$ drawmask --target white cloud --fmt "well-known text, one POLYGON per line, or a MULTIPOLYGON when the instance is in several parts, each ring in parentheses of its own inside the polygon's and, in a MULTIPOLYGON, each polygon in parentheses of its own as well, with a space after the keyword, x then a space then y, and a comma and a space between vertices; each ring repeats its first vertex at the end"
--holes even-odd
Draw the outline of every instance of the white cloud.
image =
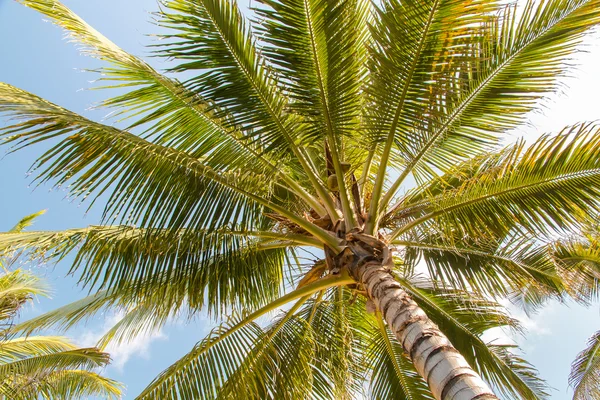
MULTIPOLYGON (((116 368, 120 372, 122 372, 126 363, 133 357, 140 357, 144 359, 149 359, 150 355, 150 344, 155 341, 160 340, 164 340, 168 339, 161 329, 157 331, 146 332, 139 335, 127 342, 118 343, 111 343, 106 347, 106 352, 110 353, 112 359, 111 366, 116 368)), ((99 339, 118 322, 124 317, 124 312, 119 312, 106 317, 101 328, 93 330, 89 329, 83 332, 79 340, 80 345, 85 346, 95 346, 99 339)))
POLYGON ((536 314, 529 316, 521 309, 512 304, 507 300, 502 300, 498 302, 505 308, 507 313, 513 318, 517 319, 524 330, 522 334, 506 328, 494 328, 487 331, 482 335, 482 340, 487 343, 517 345, 526 353, 531 352, 535 347, 536 342, 535 337, 551 335, 553 334, 547 323, 552 320, 551 316, 554 312, 555 308, 551 305, 547 305, 536 314))

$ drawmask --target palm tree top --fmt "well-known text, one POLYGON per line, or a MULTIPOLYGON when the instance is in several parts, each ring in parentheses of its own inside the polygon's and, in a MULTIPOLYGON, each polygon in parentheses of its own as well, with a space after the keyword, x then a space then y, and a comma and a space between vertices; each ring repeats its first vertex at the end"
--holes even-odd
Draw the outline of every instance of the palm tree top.
MULTIPOLYGON (((1 130, 4 141, 16 149, 58 138, 33 166, 38 181, 64 185, 83 199, 108 194, 101 225, 64 231, 1 235, 0 247, 35 248, 37 253, 60 259, 72 251, 77 255, 71 271, 79 274, 83 285, 98 291, 74 305, 40 317, 39 324, 70 326, 92 311, 116 305, 132 312, 104 340, 126 340, 144 326, 159 327, 175 312, 207 309, 217 318, 234 309, 240 315, 221 326, 151 384, 140 398, 225 396, 242 383, 250 385, 254 396, 349 397, 362 390, 362 380, 370 378, 373 398, 432 396, 419 376, 433 373, 418 363, 406 330, 419 321, 411 319, 397 329, 386 314, 400 297, 433 320, 431 328, 444 333, 467 361, 498 393, 525 399, 543 397, 543 386, 528 365, 502 346, 484 345, 479 336, 490 327, 515 324, 492 300, 507 296, 534 308, 549 297, 563 298, 573 282, 545 245, 558 232, 573 232, 599 212, 600 154, 598 127, 591 123, 576 124, 527 146, 522 142, 503 147, 503 134, 521 124, 540 99, 555 90, 570 58, 586 33, 600 21, 600 8, 597 0, 555 0, 508 5, 488 0, 459 1, 261 0, 247 17, 232 0, 165 1, 155 18, 166 31, 151 48, 154 56, 169 60, 170 69, 162 72, 118 47, 59 2, 51 0, 21 0, 65 29, 84 53, 107 62, 100 81, 122 91, 98 105, 112 110, 120 123, 109 125, 93 121, 13 86, 0 83, 0 113, 18 120, 1 130), (266 328, 251 321, 293 300, 292 309, 266 328), (282 367, 286 350, 299 359, 295 366, 282 367), (313 262, 304 262, 307 248, 323 251, 313 262), (316 344, 322 341, 338 351, 323 353, 316 344), (286 369, 280 380, 268 374, 286 369), (232 355, 231 347, 251 350, 232 355), (370 285, 376 273, 388 275, 370 285), (186 376, 201 377, 186 386, 186 376), (218 359, 218 371, 206 366, 218 359), (374 303, 375 316, 364 313, 374 303)), ((449 380, 459 385, 459 374, 440 385, 429 383, 436 399, 455 396, 449 380)))

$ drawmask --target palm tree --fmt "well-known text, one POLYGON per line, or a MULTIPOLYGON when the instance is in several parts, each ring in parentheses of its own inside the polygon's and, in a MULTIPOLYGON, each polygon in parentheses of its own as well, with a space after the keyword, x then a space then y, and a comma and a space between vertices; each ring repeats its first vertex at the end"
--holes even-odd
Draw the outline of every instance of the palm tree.
MULTIPOLYGON (((98 374, 94 370, 109 364, 109 355, 95 348, 81 348, 71 343, 67 338, 54 336, 17 336, 13 328, 12 320, 21 308, 36 295, 47 295, 48 291, 44 284, 31 273, 18 269, 10 272, 0 261, 4 271, 0 276, 0 319, 3 325, 0 331, 0 399, 24 400, 47 399, 80 399, 98 396, 108 399, 120 398, 121 392, 121 384, 98 374)), ((21 232, 39 213, 24 218, 11 232, 21 232)))
POLYGON ((139 399, 236 397, 251 398, 346 398, 362 391, 364 379, 369 379, 373 398, 496 399, 486 381, 506 397, 533 399, 544 395, 535 374, 505 346, 486 346, 479 336, 490 327, 515 324, 490 299, 506 297, 534 306, 548 296, 563 296, 567 282, 538 236, 578 230, 582 218, 599 211, 600 173, 600 136, 594 124, 578 124, 532 143, 501 146, 504 131, 517 127, 545 95, 553 91, 584 34, 600 21, 600 4, 595 0, 553 0, 506 6, 490 0, 456 1, 260 0, 252 18, 247 20, 233 0, 172 0, 155 17, 167 31, 152 48, 155 56, 167 58, 170 68, 163 74, 116 46, 56 0, 21 0, 62 26, 87 54, 110 63, 100 79, 121 92, 100 104, 119 116, 119 124, 104 126, 8 84, 0 84, 0 112, 20 120, 4 129, 2 137, 16 149, 52 139, 51 146, 34 165, 40 183, 52 180, 82 198, 108 193, 103 225, 65 231, 2 236, 3 246, 28 247, 57 259, 72 251, 77 253, 72 272, 81 273, 81 284, 100 291, 35 323, 69 326, 100 307, 121 306, 130 313, 108 336, 122 340, 142 330, 161 326, 173 312, 207 310, 217 318, 233 314, 184 357, 156 378, 139 399), (277 309, 282 315, 266 327, 256 324, 255 319, 277 309))

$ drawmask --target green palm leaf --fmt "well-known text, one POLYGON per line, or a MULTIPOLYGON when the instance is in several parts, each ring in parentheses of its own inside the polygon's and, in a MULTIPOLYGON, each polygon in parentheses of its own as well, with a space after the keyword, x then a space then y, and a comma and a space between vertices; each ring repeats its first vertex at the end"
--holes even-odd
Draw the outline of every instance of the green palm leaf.
MULTIPOLYGON (((470 2, 435 0, 423 2, 403 2, 392 0, 384 2, 377 12, 379 17, 373 29, 374 45, 370 68, 374 81, 368 90, 374 106, 369 109, 369 129, 374 141, 385 142, 375 184, 370 213, 377 213, 380 208, 384 208, 398 186, 391 186, 380 207, 380 198, 393 145, 398 143, 407 172, 411 170, 411 160, 425 141, 426 132, 438 111, 435 106, 454 84, 452 73, 439 74, 435 66, 454 64, 461 66, 472 58, 472 50, 468 49, 481 40, 477 28, 489 18, 486 14, 498 7, 495 2, 485 1, 470 2)), ((460 139, 460 144, 471 150, 477 149, 489 139, 483 135, 474 138, 470 135, 460 139)), ((374 229, 374 224, 366 230, 374 229)))
POLYGON ((145 62, 125 52, 90 26, 60 2, 52 0, 23 0, 22 3, 46 15, 69 32, 72 37, 83 45, 83 53, 110 62, 112 67, 101 68, 102 81, 113 81, 117 84, 105 86, 109 88, 139 88, 102 102, 102 106, 117 107, 120 111, 116 114, 135 119, 128 129, 144 126, 149 137, 154 137, 156 142, 186 152, 195 157, 206 157, 206 162, 216 169, 237 167, 241 168, 258 163, 262 167, 281 176, 288 186, 317 209, 321 210, 317 202, 280 168, 276 168, 276 161, 264 153, 260 143, 249 141, 227 117, 217 117, 210 103, 198 94, 189 90, 178 81, 161 74, 145 62))
POLYGON ((46 253, 49 257, 61 259, 71 252, 76 256, 70 272, 78 272, 82 283, 90 288, 107 289, 106 299, 91 297, 82 304, 96 309, 95 300, 113 302, 121 294, 129 306, 132 301, 150 302, 149 307, 159 301, 158 307, 166 311, 181 307, 182 303, 194 310, 199 310, 205 306, 215 312, 221 312, 225 305, 256 308, 280 297, 283 283, 285 254, 286 248, 260 248, 258 240, 247 237, 245 233, 209 231, 143 229, 124 226, 92 226, 87 228, 55 232, 34 232, 0 235, 0 247, 34 248, 38 252, 46 253))
POLYGON ((398 240, 393 243, 403 247, 403 273, 412 274, 420 260, 425 261, 429 274, 436 283, 442 286, 447 285, 465 290, 475 290, 495 298, 511 297, 515 301, 520 298, 524 301, 522 305, 532 309, 542 304, 549 297, 561 298, 565 289, 561 267, 557 266, 546 243, 532 244, 529 238, 523 235, 513 235, 502 241, 471 240, 467 238, 450 238, 432 229, 409 241, 398 240), (543 295, 541 300, 535 295, 543 295))
POLYGON ((599 22, 600 15, 596 1, 585 0, 575 1, 556 0, 537 4, 529 0, 521 14, 514 6, 509 6, 498 23, 493 23, 490 32, 493 38, 486 38, 475 65, 469 65, 461 71, 466 75, 466 89, 459 88, 456 96, 442 97, 444 111, 438 116, 427 120, 428 126, 416 135, 412 134, 410 143, 419 143, 410 153, 403 174, 397 179, 387 197, 389 200, 410 172, 416 172, 427 164, 445 170, 469 152, 468 140, 493 136, 512 128, 522 121, 524 115, 536 105, 535 101, 556 88, 556 78, 563 74, 565 60, 575 51, 585 33, 599 22))
POLYGON ((420 215, 396 229, 391 236, 395 237, 428 220, 437 219, 443 224, 453 225, 468 235, 485 236, 492 232, 505 232, 516 224, 523 230, 531 232, 547 232, 551 229, 567 229, 573 224, 578 225, 578 215, 589 215, 598 212, 597 198, 600 186, 599 152, 597 128, 592 125, 584 124, 568 128, 554 137, 544 136, 526 150, 522 143, 514 146, 509 152, 509 156, 498 158, 498 163, 466 180, 455 187, 448 187, 439 194, 426 198, 426 205, 415 203, 403 206, 408 209, 415 206, 420 215))
MULTIPOLYGON (((328 174, 335 174, 341 202, 346 221, 355 221, 354 213, 344 177, 345 173, 341 164, 348 155, 340 151, 344 148, 342 143, 354 133, 359 122, 361 102, 360 90, 364 74, 360 73, 366 54, 365 42, 367 35, 366 23, 368 19, 369 4, 365 1, 342 1, 337 4, 320 0, 308 1, 265 1, 266 8, 256 10, 258 15, 263 20, 257 29, 264 32, 263 37, 266 43, 265 55, 278 67, 278 71, 288 86, 294 101, 290 106, 299 114, 305 117, 308 125, 305 135, 308 139, 325 138, 331 158, 321 165, 322 170, 325 163, 331 166, 328 174)), ((350 159, 355 165, 362 159, 350 159)), ((356 150, 362 149, 359 144, 356 150)))
POLYGON ((242 126, 252 137, 266 144, 265 150, 290 150, 302 167, 311 184, 331 214, 333 205, 322 184, 311 168, 305 154, 297 143, 300 137, 299 122, 284 110, 288 101, 279 88, 276 78, 270 73, 264 60, 256 49, 256 40, 252 35, 246 22, 234 2, 209 0, 196 2, 185 0, 174 0, 166 5, 175 12, 161 12, 160 25, 180 32, 163 36, 169 43, 161 46, 160 55, 186 61, 175 67, 173 71, 188 71, 198 70, 203 72, 197 77, 191 79, 184 84, 193 91, 213 100, 220 108, 228 112, 234 120, 236 125, 242 126))

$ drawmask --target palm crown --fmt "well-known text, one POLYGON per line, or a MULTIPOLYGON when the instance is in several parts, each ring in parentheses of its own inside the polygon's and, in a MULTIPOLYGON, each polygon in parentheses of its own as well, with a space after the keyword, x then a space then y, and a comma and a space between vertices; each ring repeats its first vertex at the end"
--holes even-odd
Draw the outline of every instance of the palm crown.
POLYGON ((2 131, 6 141, 17 148, 60 137, 35 163, 39 183, 51 180, 83 198, 109 192, 104 225, 66 231, 2 235, 2 246, 31 247, 59 258, 74 250, 82 284, 99 290, 89 297, 35 320, 35 324, 69 326, 105 306, 128 309, 128 314, 102 341, 120 340, 161 325, 175 312, 208 310, 216 317, 235 314, 153 382, 139 398, 190 398, 237 397, 244 386, 243 398, 345 398, 361 393, 366 378, 373 398, 496 398, 481 377, 502 395, 531 399, 544 396, 543 384, 531 369, 504 346, 486 345, 479 336, 490 327, 516 325, 491 299, 505 295, 533 307, 549 296, 586 295, 570 284, 575 274, 555 258, 544 242, 556 232, 573 231, 598 211, 600 138, 595 124, 575 125, 531 144, 500 145, 503 133, 517 126, 544 95, 551 92, 584 34, 600 20, 600 7, 596 0, 553 0, 510 7, 490 0, 457 1, 261 0, 248 20, 231 0, 169 0, 156 17, 167 32, 153 48, 155 55, 170 60, 171 67, 164 75, 116 46, 57 1, 22 0, 64 27, 85 53, 111 63, 101 71, 106 86, 127 89, 100 104, 115 110, 125 128, 94 122, 10 85, 0 84, 0 112, 20 119, 2 131), (253 320, 290 303, 294 304, 265 328, 253 320), (308 262, 310 247, 324 251, 308 262))

